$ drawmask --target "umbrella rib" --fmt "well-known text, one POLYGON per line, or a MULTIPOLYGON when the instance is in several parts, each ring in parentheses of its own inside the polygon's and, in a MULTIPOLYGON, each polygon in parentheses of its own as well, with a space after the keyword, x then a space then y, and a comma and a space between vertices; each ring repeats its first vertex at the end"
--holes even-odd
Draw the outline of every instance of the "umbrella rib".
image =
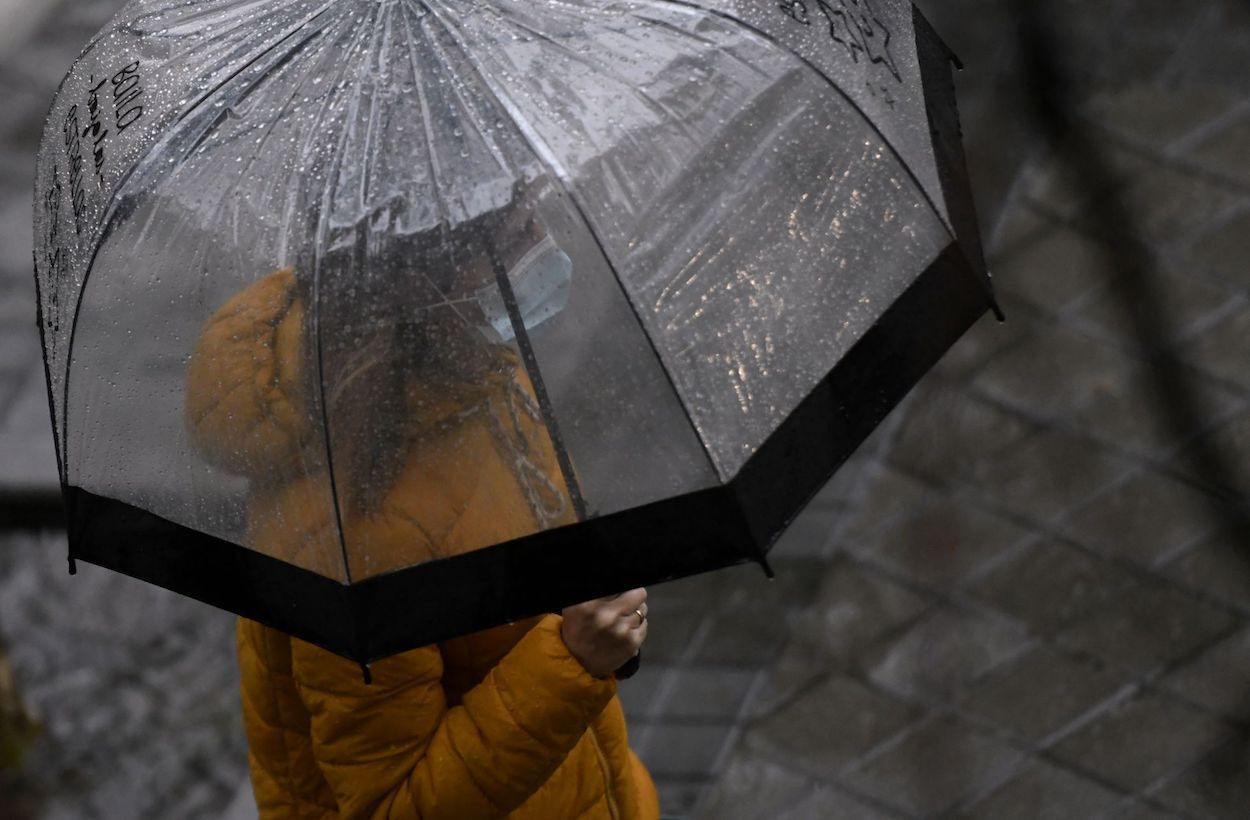
MULTIPOLYGON (((62 404, 61 433, 66 449, 63 466, 68 481, 68 403, 74 347, 86 288, 101 248, 115 226, 115 221, 123 203, 131 204, 124 190, 163 148, 172 142, 177 132, 173 131, 157 141, 125 172, 116 185, 107 210, 100 221, 101 226, 98 238, 94 240, 90 257, 84 269, 82 281, 77 294, 68 337, 65 348, 65 376, 62 388, 62 404)), ((175 125, 184 122, 190 114, 214 93, 232 81, 256 63, 278 43, 283 42, 297 33, 306 25, 324 15, 333 4, 331 0, 288 31, 275 42, 260 50, 241 66, 206 91, 176 118, 175 125)), ((307 42, 317 35, 315 31, 301 42, 307 42)))
MULTIPOLYGON (((533 386, 549 439, 555 451, 557 463, 579 522, 587 518, 586 504, 559 427, 540 368, 508 277, 508 272, 493 242, 486 246, 493 270, 525 368, 533 386)), ((431 16, 453 40, 468 63, 485 83, 481 70, 450 27, 431 9, 431 16)), ((488 90, 503 109, 508 110, 500 96, 487 86, 488 90)), ((469 111, 469 106, 457 89, 455 93, 469 111)))
MULTIPOLYGON (((548 436, 556 455, 557 463, 579 522, 587 519, 586 504, 552 406, 545 382, 521 315, 506 267, 499 255, 498 250, 492 242, 486 246, 492 267, 526 371, 530 378, 548 436)), ((485 132, 477 122, 470 102, 453 85, 453 92, 468 115, 468 119, 485 139, 485 132)), ((457 44, 468 63, 477 72, 478 68, 449 27, 431 9, 431 16, 457 44)), ((505 171, 515 174, 517 170, 502 166, 505 171)), ((502 106, 502 102, 495 94, 496 102, 502 106)), ((496 156, 496 162, 504 159, 496 156)))
MULTIPOLYGON (((368 98, 368 120, 365 126, 363 143, 360 148, 361 170, 359 185, 360 189, 359 193, 361 202, 367 204, 369 200, 370 184, 370 177, 373 171, 375 156, 373 145, 378 127, 379 109, 377 102, 378 86, 376 82, 368 98)), ((372 9, 369 25, 361 25, 362 30, 372 29, 372 38, 365 50, 364 59, 371 61, 376 56, 379 64, 383 64, 386 39, 386 27, 382 25, 381 15, 389 16, 391 7, 378 4, 372 9)))
POLYGON ((473 57, 470 51, 430 3, 430 14, 456 42, 466 59, 476 72, 484 88, 512 118, 520 134, 536 157, 554 171, 553 176, 565 193, 607 264, 622 294, 646 340, 688 423, 713 474, 719 478, 723 478, 674 380, 663 354, 647 331, 640 310, 623 284, 616 265, 613 261, 602 238, 591 219, 567 170, 528 122, 515 102, 488 79, 486 73, 473 57))
MULTIPOLYGON (((450 224, 450 215, 441 192, 440 167, 434 152, 436 138, 431 125, 430 107, 423 80, 423 73, 417 60, 415 51, 417 39, 413 31, 410 18, 406 16, 402 19, 408 47, 407 52, 421 111, 421 122, 425 140, 425 160, 434 194, 433 198, 437 209, 437 224, 450 224)), ((443 302, 430 305, 430 307, 445 305, 454 312, 461 322, 468 326, 472 324, 460 309, 458 305, 468 303, 468 299, 452 300, 437 286, 424 266, 419 269, 419 274, 432 289, 443 297, 443 302)), ((444 234, 444 248, 446 243, 444 234)))
MULTIPOLYGON (((326 455, 326 466, 343 566, 345 584, 349 586, 352 582, 350 565, 347 552, 340 500, 334 466, 324 382, 324 362, 319 313, 321 253, 314 254, 313 265, 313 282, 311 312, 310 320, 313 324, 312 333, 314 342, 319 412, 322 420, 322 433, 324 440, 326 455)), ((319 220, 317 234, 321 233, 325 226, 324 214, 319 220)), ((323 209, 326 204, 323 199, 323 209)))
MULTIPOLYGON (((41 345, 44 352, 43 362, 49 407, 54 423, 57 418, 50 359, 47 353, 49 346, 47 335, 45 328, 47 323, 44 311, 43 292, 40 275, 34 277, 35 283, 38 323, 41 345)), ((65 463, 65 458, 62 452, 63 444, 58 437, 54 427, 54 446, 58 467, 58 477, 63 488, 68 485, 68 479, 65 463)), ((64 408, 67 417, 69 408, 64 408)), ((49 271, 50 279, 54 271, 49 271)), ((68 383, 68 371, 65 379, 68 383)), ((71 569, 73 564, 71 558, 71 569)))
MULTIPOLYGON (((192 38, 184 47, 170 53, 169 58, 170 62, 180 62, 198 53, 202 55, 208 47, 217 44, 226 44, 222 51, 227 51, 232 46, 240 29, 244 28, 244 23, 236 21, 234 25, 215 30, 209 29, 212 33, 205 37, 197 39, 192 38)), ((178 33, 176 28, 167 28, 156 32, 150 32, 139 29, 133 32, 134 36, 152 39, 159 38, 167 38, 176 43, 185 37, 185 33, 178 33)), ((250 31, 263 26, 269 17, 276 17, 276 12, 263 19, 249 21, 246 25, 250 31)), ((242 35, 246 39, 248 31, 242 35)))
MULTIPOLYGON (((252 168, 264 155, 262 148, 269 140, 280 123, 282 118, 274 117, 268 123, 246 131, 249 135, 256 130, 263 131, 243 168, 238 173, 235 185, 236 191, 239 183, 250 176, 252 168)), ((296 183, 299 178, 295 175, 290 175, 287 190, 287 206, 284 212, 284 218, 280 224, 281 238, 279 255, 279 264, 285 264, 288 252, 287 248, 290 220, 292 219, 295 205, 296 189, 291 183, 296 183)), ((303 85, 296 83, 281 109, 285 110, 300 92, 303 85)), ((238 208, 236 201, 235 213, 237 221, 238 208)))
MULTIPOLYGON (((234 184, 230 188, 231 192, 238 193, 238 187, 242 181, 250 177, 252 168, 266 155, 262 148, 272 136, 275 130, 282 121, 280 117, 272 117, 269 122, 247 132, 251 133, 255 130, 263 131, 256 142, 256 146, 252 151, 241 169, 237 172, 234 184)), ((302 86, 296 83, 280 109, 285 110, 299 93, 302 86)), ((224 191, 217 204, 218 211, 224 207, 227 194, 224 191)), ((236 198, 235 213, 235 223, 237 232, 238 209, 236 198)), ((283 65, 290 64, 288 59, 283 65)), ((281 255, 285 258, 285 252, 281 255)))
MULTIPOLYGON (((297 33, 306 26, 325 15, 334 4, 331 0, 296 24, 292 25, 287 32, 250 58, 239 68, 204 92, 200 97, 179 116, 177 121, 181 122, 188 114, 210 97, 253 65, 281 43, 297 33)), ((294 55, 298 48, 319 34, 322 29, 317 29, 306 36, 301 42, 299 47, 291 49, 282 62, 294 55)), ((208 38, 207 43, 223 38, 227 32, 208 38)), ((190 53, 192 49, 190 48, 183 53, 190 53)))
POLYGON ((562 474, 578 521, 585 521, 587 517, 586 504, 567 449, 562 437, 548 393, 505 266, 492 242, 488 247, 490 260, 526 370, 529 372, 537 401, 562 474))
MULTIPOLYGON (((334 465, 326 397, 323 347, 320 317, 320 287, 323 237, 328 227, 329 215, 338 177, 341 172, 350 131, 351 121, 350 115, 344 117, 336 149, 331 160, 331 168, 327 176, 313 241, 315 250, 312 262, 313 284, 310 317, 315 348, 316 378, 326 455, 326 465, 343 565, 344 583, 349 586, 353 583, 343 523, 342 508, 334 465)), ((363 26, 358 32, 357 38, 348 48, 340 65, 344 75, 352 63, 348 58, 357 48, 365 30, 363 26)), ((359 625, 353 622, 354 631, 359 625)), ((355 84, 359 88, 359 77, 355 84)), ((359 634, 355 639, 359 644, 359 634)))
POLYGON ((878 137, 905 173, 946 230, 952 240, 957 240, 954 228, 917 176, 914 170, 905 162, 897 149, 877 124, 851 96, 810 60, 798 53, 781 45, 768 33, 741 19, 719 10, 708 8, 690 0, 656 0, 660 2, 695 9, 720 17, 744 28, 796 58, 819 77, 859 114, 861 118, 878 137))
MULTIPOLYGON (((676 126, 689 144, 698 146, 698 141, 690 131, 683 118, 674 112, 671 108, 630 83, 628 79, 621 76, 619 72, 603 62, 589 55, 580 54, 552 37, 548 34, 520 20, 509 20, 510 24, 549 44, 570 58, 584 65, 595 69, 599 74, 607 76, 621 83, 626 88, 649 109, 663 120, 676 126)), ((627 138, 633 139, 632 135, 627 133, 627 138)), ((640 20, 652 21, 639 17, 640 20)))
MULTIPOLYGON (((687 274, 704 258, 707 247, 702 247, 678 270, 668 280, 654 297, 652 308, 657 311, 679 291, 691 282, 693 277, 687 274)), ((725 217, 708 208, 690 226, 690 232, 702 232, 706 226, 716 223, 725 217)), ((772 200, 757 198, 739 202, 732 213, 739 214, 748 211, 766 211, 772 200)), ((803 115, 803 110, 797 109, 781 120, 773 122, 767 137, 779 132, 803 115)), ((756 159, 766 153, 769 146, 769 139, 760 139, 751 154, 747 165, 753 164, 756 159)), ((732 235, 721 248, 715 250, 702 266, 707 267, 736 241, 732 235)), ((698 311, 702 308, 697 304, 688 306, 687 311, 698 311)), ((680 315, 670 317, 669 328, 673 327, 673 323, 680 315)))
MULTIPOLYGON (((500 169, 506 173, 515 175, 516 171, 501 148, 494 139, 487 124, 481 118, 475 108, 472 100, 465 96, 457 84, 452 83, 451 92, 460 104, 465 114, 465 119, 472 127, 500 169)), ((436 41, 430 41, 430 48, 440 59, 450 75, 454 76, 455 72, 444 51, 436 41)), ((443 24, 432 11, 430 15, 445 31, 450 34, 449 28, 443 24)))
MULTIPOLYGON (((656 28, 676 33, 703 45, 719 46, 720 44, 710 38, 702 37, 695 33, 684 29, 668 21, 647 16, 640 12, 637 18, 646 21, 656 28)), ((732 59, 736 63, 761 79, 769 79, 771 75, 756 65, 744 59, 734 51, 721 48, 721 52, 732 59)))
MULTIPOLYGON (((174 38, 181 38, 192 32, 200 32, 207 28, 214 33, 205 42, 212 42, 224 38, 244 25, 257 26, 259 21, 248 14, 252 9, 269 5, 268 0, 246 0, 221 8, 197 8, 184 12, 173 24, 160 28, 159 33, 164 36, 174 38), (233 19, 236 24, 223 29, 216 29, 215 24, 233 19)), ((166 10, 159 10, 136 17, 130 25, 138 33, 150 35, 155 32, 146 32, 141 28, 148 18, 159 21, 166 10)), ((174 53, 176 57, 188 52, 183 51, 174 53)))
POLYGON ((430 16, 456 44, 466 61, 476 73, 483 87, 494 99, 499 106, 511 117, 529 148, 539 160, 555 171, 557 177, 565 181, 571 177, 567 170, 547 144, 536 134, 522 112, 510 97, 500 92, 488 78, 488 74, 474 57, 471 50, 454 28, 443 19, 443 12, 435 10, 435 3, 431 0, 428 5, 430 16))
POLYGON ((445 222, 450 218, 445 203, 439 192, 439 181, 440 171, 434 151, 435 137, 432 128, 429 101, 424 87, 423 74, 417 60, 415 51, 417 40, 412 29, 411 20, 406 16, 403 21, 405 34, 408 42, 408 54, 421 113, 421 122, 425 140, 425 156, 431 184, 435 192, 435 204, 438 211, 438 223, 445 222))

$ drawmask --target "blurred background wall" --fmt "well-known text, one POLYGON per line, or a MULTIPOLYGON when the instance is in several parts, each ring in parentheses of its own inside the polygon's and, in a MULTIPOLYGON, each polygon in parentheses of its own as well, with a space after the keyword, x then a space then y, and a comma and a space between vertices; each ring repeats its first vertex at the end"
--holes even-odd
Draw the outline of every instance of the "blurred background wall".
MULTIPOLYGON (((1250 796, 1250 561, 1236 513, 1250 444, 1250 6, 1223 0, 1112 0, 1037 4, 1049 37, 1032 44, 1066 76, 1061 101, 1081 138, 1052 145, 1039 111, 1034 59, 1020 36, 1021 9, 1011 0, 927 0, 922 7, 967 66, 958 81, 970 170, 1007 324, 987 318, 962 340, 813 503, 774 553, 778 579, 770 584, 750 567, 652 589, 652 632, 642 673, 623 687, 634 743, 657 777, 668 811, 702 817, 1246 817, 1250 796), (1160 363, 1190 399, 1193 411, 1169 419, 1158 391, 1160 363), (1138 332, 1145 294, 1164 307, 1144 349, 1138 332), (1205 470, 1200 454, 1217 453, 1225 472, 1205 470)), ((0 490, 0 632, 22 701, 43 729, 13 736, 23 762, 0 773, 0 815, 36 818, 246 816, 245 751, 239 726, 230 616, 89 566, 67 578, 34 313, 30 217, 34 149, 53 90, 79 48, 121 5, 115 0, 30 3, 0 2, 0 490)))

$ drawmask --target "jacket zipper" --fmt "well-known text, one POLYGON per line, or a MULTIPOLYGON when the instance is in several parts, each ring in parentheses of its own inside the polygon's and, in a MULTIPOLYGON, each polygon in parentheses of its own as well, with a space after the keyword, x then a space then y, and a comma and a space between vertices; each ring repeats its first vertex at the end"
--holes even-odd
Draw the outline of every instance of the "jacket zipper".
POLYGON ((608 762, 598 740, 596 731, 593 726, 587 728, 592 745, 597 755, 603 776, 605 788, 605 797, 612 820, 620 820, 620 812, 614 797, 608 762))

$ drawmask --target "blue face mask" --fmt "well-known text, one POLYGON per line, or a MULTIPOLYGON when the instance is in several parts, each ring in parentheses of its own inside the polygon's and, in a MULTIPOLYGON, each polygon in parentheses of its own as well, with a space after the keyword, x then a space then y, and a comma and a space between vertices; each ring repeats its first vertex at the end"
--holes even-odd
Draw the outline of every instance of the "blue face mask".
MULTIPOLYGON (((526 331, 532 330, 564 309, 567 302, 571 276, 571 258, 547 235, 509 269, 508 275, 526 331)), ((498 285, 481 288, 475 295, 475 299, 487 323, 479 329, 492 342, 507 342, 516 337, 498 285)))

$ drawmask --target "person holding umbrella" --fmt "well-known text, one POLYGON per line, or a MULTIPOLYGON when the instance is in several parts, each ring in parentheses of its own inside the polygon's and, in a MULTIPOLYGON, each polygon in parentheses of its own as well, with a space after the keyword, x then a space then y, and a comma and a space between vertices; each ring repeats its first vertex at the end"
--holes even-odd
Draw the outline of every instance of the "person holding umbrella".
POLYGON ((655 816, 655 790, 629 747, 608 671, 646 638, 646 608, 641 589, 538 620, 507 622, 606 594, 751 561, 760 564, 800 509, 949 346, 994 303, 962 156, 949 51, 908 0, 874 5, 872 51, 859 31, 821 25, 795 3, 287 2, 134 0, 85 48, 59 89, 45 129, 36 176, 35 267, 49 406, 67 515, 70 569, 86 560, 268 624, 240 623, 240 651, 257 792, 268 816, 655 816), (528 331, 562 308, 571 265, 580 272, 566 311, 529 342, 528 331), (374 684, 361 683, 356 665, 374 661, 374 684))
MULTIPOLYGON (((511 204, 451 229, 445 226, 385 255, 413 268, 412 280, 434 286, 441 298, 419 304, 353 266, 352 252, 277 270, 239 292, 215 313, 203 329, 188 368, 187 425, 195 445, 212 464, 249 478, 248 541, 254 549, 318 571, 335 556, 331 525, 312 498, 327 489, 330 471, 306 468, 328 444, 309 433, 305 423, 323 411, 329 422, 339 525, 350 542, 366 546, 346 557, 355 575, 373 575, 573 521, 571 494, 529 378, 493 305, 491 269, 502 263, 518 293, 539 319, 557 309, 569 262, 526 206, 511 204), (357 309, 339 321, 322 311, 318 330, 309 328, 310 304, 349 297, 357 309)), ((253 621, 239 619, 237 634, 251 775, 261 817, 530 818, 656 818, 659 812, 657 793, 643 765, 630 749, 613 672, 636 655, 648 631, 646 590, 636 590, 414 650, 373 663, 366 683, 358 664, 253 621)))

